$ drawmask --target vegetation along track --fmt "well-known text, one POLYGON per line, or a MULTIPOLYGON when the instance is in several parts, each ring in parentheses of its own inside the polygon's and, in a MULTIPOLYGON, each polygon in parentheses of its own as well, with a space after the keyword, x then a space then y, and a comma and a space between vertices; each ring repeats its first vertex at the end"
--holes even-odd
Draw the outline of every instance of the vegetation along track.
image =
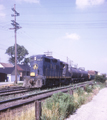
POLYGON ((31 103, 36 102, 34 101, 38 99, 42 96, 47 96, 45 95, 50 94, 50 96, 55 93, 62 92, 70 92, 70 90, 73 90, 79 87, 83 87, 87 85, 87 84, 90 85, 91 83, 91 85, 95 83, 92 81, 87 81, 89 82, 84 82, 72 85, 66 86, 67 87, 62 87, 50 90, 41 91, 41 92, 29 95, 23 96, 16 98, 3 101, 0 101, 0 113, 3 111, 5 111, 12 108, 17 108, 17 107, 25 105, 31 103))

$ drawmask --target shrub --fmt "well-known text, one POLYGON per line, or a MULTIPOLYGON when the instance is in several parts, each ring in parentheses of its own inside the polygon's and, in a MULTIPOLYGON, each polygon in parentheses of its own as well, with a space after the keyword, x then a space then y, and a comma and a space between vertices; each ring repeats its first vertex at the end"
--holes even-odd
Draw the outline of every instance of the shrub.
POLYGON ((105 75, 96 75, 95 77, 95 81, 103 83, 107 80, 106 79, 105 75))
POLYGON ((45 119, 48 120, 48 119, 51 120, 49 119, 54 120, 63 120, 65 118, 74 111, 75 106, 74 105, 74 97, 69 95, 70 94, 60 93, 56 93, 58 94, 53 94, 53 95, 52 97, 47 99, 43 106, 42 119, 45 120, 45 119), (47 114, 46 115, 46 109, 48 110, 47 113, 48 112, 50 111, 50 116, 49 113, 47 114))
POLYGON ((90 85, 86 85, 85 90, 87 93, 93 92, 92 91, 92 86, 90 85))
POLYGON ((85 99, 86 101, 85 96, 79 96, 78 98, 78 102, 79 106, 80 106, 85 103, 85 99))
POLYGON ((79 87, 77 91, 78 96, 79 95, 83 95, 84 93, 84 92, 83 88, 79 87))
POLYGON ((53 94, 53 96, 52 97, 47 99, 43 104, 42 109, 42 115, 41 119, 44 120, 63 120, 71 114, 75 112, 77 109, 78 108, 83 104, 90 101, 91 99, 92 101, 93 96, 98 93, 99 90, 101 85, 102 85, 102 82, 100 86, 100 84, 95 85, 92 87, 91 85, 87 85, 85 88, 85 92, 82 88, 79 88, 74 91, 72 97, 70 94, 62 93, 53 94))

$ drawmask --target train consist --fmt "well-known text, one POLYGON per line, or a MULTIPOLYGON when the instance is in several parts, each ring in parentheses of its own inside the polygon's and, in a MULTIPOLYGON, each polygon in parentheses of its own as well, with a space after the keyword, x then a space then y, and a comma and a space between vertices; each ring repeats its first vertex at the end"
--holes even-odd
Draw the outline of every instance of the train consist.
POLYGON ((88 72, 82 69, 71 67, 69 67, 67 63, 63 62, 58 59, 53 58, 52 56, 40 55, 34 55, 36 56, 31 56, 30 59, 30 75, 29 77, 25 77, 24 79, 24 83, 23 85, 24 87, 28 87, 32 88, 33 87, 40 88, 44 86, 49 87, 63 85, 67 85, 71 83, 78 82, 80 82, 90 80, 88 76, 88 72))

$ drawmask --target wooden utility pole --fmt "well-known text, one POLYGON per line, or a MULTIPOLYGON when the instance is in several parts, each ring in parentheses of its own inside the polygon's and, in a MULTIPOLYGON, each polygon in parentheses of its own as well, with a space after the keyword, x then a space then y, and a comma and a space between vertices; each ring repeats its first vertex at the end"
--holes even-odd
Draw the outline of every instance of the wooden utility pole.
POLYGON ((12 11, 15 13, 10 16, 14 17, 14 20, 10 20, 13 22, 11 23, 13 26, 14 27, 9 29, 14 30, 15 36, 15 79, 14 83, 17 84, 17 43, 16 34, 17 30, 21 28, 17 22, 16 21, 16 16, 19 16, 19 14, 16 10, 16 5, 14 3, 14 8, 12 8, 12 11))

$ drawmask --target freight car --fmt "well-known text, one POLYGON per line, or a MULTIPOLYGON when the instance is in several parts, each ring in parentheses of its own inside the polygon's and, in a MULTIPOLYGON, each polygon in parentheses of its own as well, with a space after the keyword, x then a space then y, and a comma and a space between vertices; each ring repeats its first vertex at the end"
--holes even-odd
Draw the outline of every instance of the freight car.
POLYGON ((44 86, 48 87, 55 86, 63 85, 67 85, 71 83, 85 81, 89 80, 88 79, 88 72, 84 70, 75 68, 72 67, 68 68, 69 67, 67 63, 63 62, 58 59, 53 58, 52 56, 40 55, 35 55, 30 57, 30 76, 24 78, 24 82, 23 86, 26 87, 31 87, 31 88, 33 87, 40 88, 44 86))

